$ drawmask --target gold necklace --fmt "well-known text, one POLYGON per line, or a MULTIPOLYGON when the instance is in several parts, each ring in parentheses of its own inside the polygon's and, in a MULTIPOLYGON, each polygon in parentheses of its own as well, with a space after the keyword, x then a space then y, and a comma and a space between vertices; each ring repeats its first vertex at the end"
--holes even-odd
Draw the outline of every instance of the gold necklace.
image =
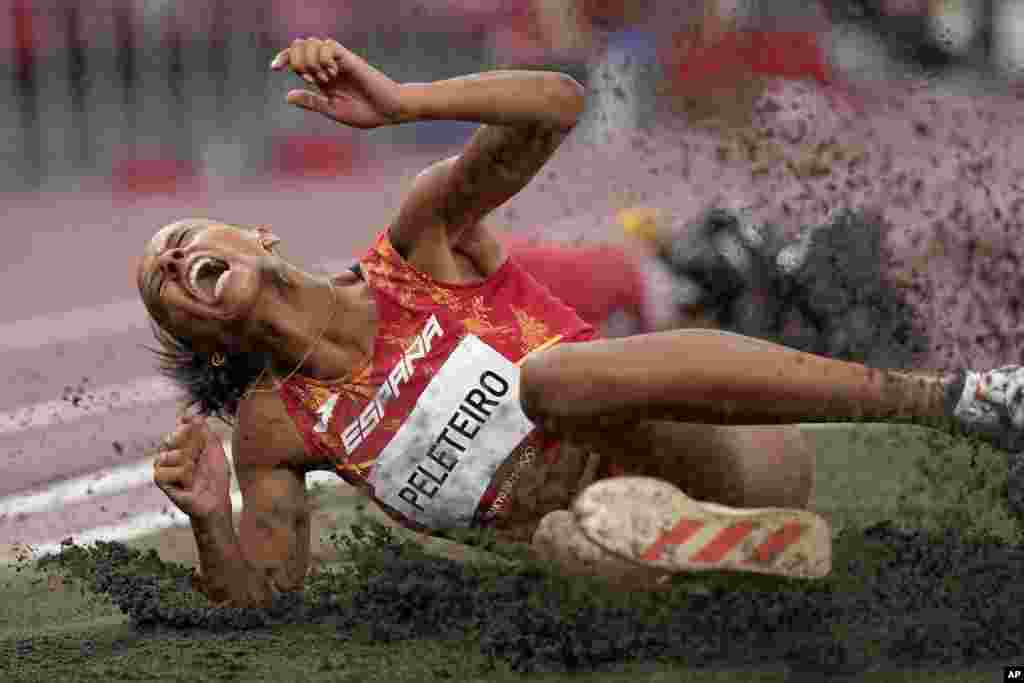
POLYGON ((263 378, 267 370, 266 365, 257 378, 246 392, 243 399, 252 393, 265 393, 280 389, 281 385, 291 379, 306 362, 312 353, 322 340, 334 319, 337 309, 337 297, 335 288, 332 279, 328 279, 327 283, 331 293, 332 302, 331 313, 323 330, 307 351, 296 367, 282 380, 278 381, 275 379, 276 385, 275 389, 257 389, 255 388, 263 378))

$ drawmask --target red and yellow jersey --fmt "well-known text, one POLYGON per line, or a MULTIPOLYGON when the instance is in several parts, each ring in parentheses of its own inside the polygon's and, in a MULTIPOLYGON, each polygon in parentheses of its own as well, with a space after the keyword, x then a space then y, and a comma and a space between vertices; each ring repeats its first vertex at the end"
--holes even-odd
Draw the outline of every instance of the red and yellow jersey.
POLYGON ((372 360, 349 377, 339 381, 323 381, 297 375, 281 385, 280 393, 311 453, 329 459, 346 481, 364 490, 394 518, 410 528, 426 531, 491 524, 498 517, 523 469, 558 456, 557 444, 524 416, 519 403, 519 365, 529 352, 555 344, 593 339, 595 330, 508 257, 496 273, 476 284, 442 283, 415 269, 397 253, 384 232, 360 262, 361 272, 376 298, 378 324, 372 360))

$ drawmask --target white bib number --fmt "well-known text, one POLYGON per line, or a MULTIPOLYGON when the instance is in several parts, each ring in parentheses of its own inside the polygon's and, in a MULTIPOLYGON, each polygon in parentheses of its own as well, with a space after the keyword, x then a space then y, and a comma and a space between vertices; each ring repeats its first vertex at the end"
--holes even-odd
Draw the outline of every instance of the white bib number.
POLYGON ((427 386, 408 417, 377 459, 370 477, 376 496, 387 505, 432 530, 469 526, 483 495, 501 464, 535 427, 521 410, 519 400, 520 369, 476 336, 468 334, 456 347, 427 386))

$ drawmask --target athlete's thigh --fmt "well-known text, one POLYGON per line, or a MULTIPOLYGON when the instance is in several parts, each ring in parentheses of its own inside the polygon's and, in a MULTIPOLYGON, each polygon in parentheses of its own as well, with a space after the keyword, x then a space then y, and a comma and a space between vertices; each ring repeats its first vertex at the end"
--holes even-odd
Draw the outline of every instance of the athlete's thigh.
MULTIPOLYGON (((766 371, 778 376, 782 371, 776 367, 783 352, 800 355, 796 351, 762 340, 715 329, 687 328, 631 336, 558 345, 527 356, 522 366, 520 399, 526 414, 536 421, 558 420, 568 418, 667 419, 682 422, 703 422, 720 423, 730 410, 730 404, 743 403, 746 413, 754 416, 763 396, 761 389, 766 371), (751 381, 748 375, 753 372, 761 376, 757 381, 751 381)), ((817 378, 823 391, 830 385, 824 380, 817 378)), ((818 357, 816 363, 839 363, 818 357)), ((784 355, 788 363, 794 355, 784 355)))
POLYGON ((613 339, 602 339, 558 345, 550 349, 529 355, 523 363, 521 377, 521 401, 528 416, 541 421, 552 418, 579 417, 583 419, 615 414, 627 419, 625 413, 639 406, 656 406, 668 396, 684 392, 689 383, 673 361, 673 355, 686 351, 677 330, 672 333, 653 333, 613 339))

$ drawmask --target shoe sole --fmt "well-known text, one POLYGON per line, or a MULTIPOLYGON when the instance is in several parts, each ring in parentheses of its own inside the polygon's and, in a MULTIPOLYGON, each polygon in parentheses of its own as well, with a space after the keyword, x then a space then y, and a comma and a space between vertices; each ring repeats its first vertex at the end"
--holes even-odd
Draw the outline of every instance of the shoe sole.
POLYGON ((796 578, 823 578, 831 571, 831 532, 829 524, 820 516, 807 510, 777 508, 739 509, 693 500, 668 482, 646 477, 617 477, 596 482, 583 491, 573 503, 572 509, 577 525, 591 541, 613 554, 637 563, 671 572, 728 571, 750 572, 796 578))

